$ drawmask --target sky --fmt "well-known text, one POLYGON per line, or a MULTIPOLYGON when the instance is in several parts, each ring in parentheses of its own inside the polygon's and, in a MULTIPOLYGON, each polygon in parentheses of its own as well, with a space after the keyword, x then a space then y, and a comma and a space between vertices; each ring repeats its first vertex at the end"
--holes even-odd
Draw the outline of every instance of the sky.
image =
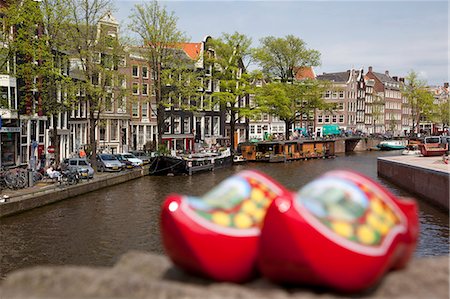
MULTIPOLYGON (((224 32, 228 33, 239 32, 252 38, 254 47, 258 47, 260 38, 268 36, 283 37, 289 34, 295 35, 305 41, 308 48, 315 49, 321 53, 321 66, 313 68, 317 74, 345 71, 352 68, 367 70, 370 65, 374 71, 383 73, 388 69, 391 76, 405 77, 409 71, 414 70, 431 85, 441 85, 445 82, 449 82, 449 5, 446 0, 434 1, 319 1, 181 1, 159 1, 178 17, 178 28, 186 33, 192 42, 201 42, 207 35, 218 37, 224 32)), ((122 34, 132 35, 126 30, 130 23, 129 18, 135 5, 143 1, 114 0, 116 8, 114 15, 121 24, 122 34)))

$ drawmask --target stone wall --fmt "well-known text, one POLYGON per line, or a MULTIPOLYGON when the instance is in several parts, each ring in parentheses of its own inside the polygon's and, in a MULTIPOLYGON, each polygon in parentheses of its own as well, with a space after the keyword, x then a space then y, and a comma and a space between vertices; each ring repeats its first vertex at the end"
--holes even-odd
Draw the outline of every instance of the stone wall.
POLYGON ((401 163, 394 161, 378 158, 377 163, 377 169, 378 175, 399 186, 410 192, 417 194, 426 199, 433 204, 437 205, 448 210, 449 208, 449 174, 441 171, 437 171, 424 168, 417 165, 401 163))
POLYGON ((8 202, 0 204, 0 218, 6 216, 21 212, 73 197, 107 187, 115 185, 144 176, 144 175, 148 174, 148 166, 143 169, 135 170, 122 173, 99 176, 92 180, 74 185, 61 188, 56 185, 33 192, 25 193, 20 196, 10 198, 8 202))
POLYGON ((188 275, 173 267, 170 261, 165 257, 143 252, 129 252, 122 257, 113 268, 94 268, 78 266, 38 267, 17 271, 10 274, 0 286, 0 298, 7 298, 11 299, 22 298, 46 299, 51 298, 143 298, 172 299, 191 298, 220 299, 230 298, 251 299, 257 298, 266 299, 272 298, 276 299, 349 298, 403 298, 412 299, 435 298, 449 298, 448 277, 449 257, 438 257, 418 259, 411 261, 406 269, 388 273, 377 286, 361 294, 338 294, 331 291, 300 286, 287 288, 270 283, 261 277, 245 284, 218 283, 188 275))

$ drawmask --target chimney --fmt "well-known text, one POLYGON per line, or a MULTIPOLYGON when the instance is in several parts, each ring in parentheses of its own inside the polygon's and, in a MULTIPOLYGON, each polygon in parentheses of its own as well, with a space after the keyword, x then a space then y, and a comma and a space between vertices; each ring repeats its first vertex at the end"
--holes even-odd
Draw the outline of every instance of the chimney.
POLYGON ((445 82, 444 84, 444 88, 449 88, 449 82, 445 82))
POLYGON ((387 69, 385 72, 386 77, 387 76, 389 76, 389 71, 387 69))
POLYGON ((368 72, 372 72, 372 66, 369 66, 368 71, 368 72))
POLYGON ((393 76, 393 78, 392 76, 393 80, 397 81, 398 82, 399 81, 397 76, 393 76))

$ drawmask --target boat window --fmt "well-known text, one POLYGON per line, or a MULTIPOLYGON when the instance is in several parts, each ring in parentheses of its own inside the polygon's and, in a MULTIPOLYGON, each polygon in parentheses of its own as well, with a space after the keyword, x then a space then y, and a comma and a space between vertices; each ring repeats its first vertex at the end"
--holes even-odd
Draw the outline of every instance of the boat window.
POLYGON ((82 160, 79 160, 79 161, 78 165, 87 166, 88 165, 86 161, 82 160))

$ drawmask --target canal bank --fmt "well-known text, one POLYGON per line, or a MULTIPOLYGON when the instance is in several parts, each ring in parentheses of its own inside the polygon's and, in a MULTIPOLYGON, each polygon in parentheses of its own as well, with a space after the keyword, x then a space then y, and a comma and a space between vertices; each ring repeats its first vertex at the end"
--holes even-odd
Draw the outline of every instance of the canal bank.
POLYGON ((419 195, 426 200, 449 211, 449 202, 450 166, 444 163, 441 157, 402 156, 395 156, 391 157, 377 158, 377 172, 379 176, 403 188, 408 191, 419 195))
POLYGON ((259 278, 244 284, 221 283, 203 279, 186 274, 173 266, 166 257, 145 252, 131 251, 121 257, 113 267, 82 267, 78 266, 36 267, 17 271, 8 276, 0 286, 0 298, 7 298, 158 298, 162 299, 175 298, 235 299, 272 298, 284 299, 293 298, 305 299, 326 298, 407 298, 411 299, 434 298, 449 298, 448 278, 449 274, 448 264, 449 260, 448 256, 416 259, 412 260, 405 269, 387 273, 380 283, 373 288, 363 293, 350 295, 340 294, 328 290, 311 288, 307 286, 299 286, 295 288, 287 288, 271 283, 263 278, 259 278))
POLYGON ((75 185, 60 187, 57 183, 53 183, 47 186, 29 188, 5 193, 9 197, 6 202, 0 203, 0 217, 8 216, 56 202, 81 195, 90 192, 122 183, 142 177, 149 174, 149 170, 148 166, 143 168, 117 173, 112 173, 97 175, 94 179, 87 181, 83 181, 75 185))

